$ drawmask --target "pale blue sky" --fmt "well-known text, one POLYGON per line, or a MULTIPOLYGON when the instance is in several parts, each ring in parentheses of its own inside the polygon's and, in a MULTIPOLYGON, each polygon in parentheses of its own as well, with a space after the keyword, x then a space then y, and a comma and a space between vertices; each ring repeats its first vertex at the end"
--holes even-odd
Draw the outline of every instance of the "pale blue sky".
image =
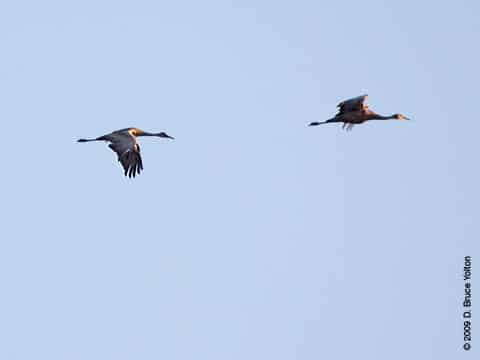
MULTIPOLYGON (((462 353, 462 256, 473 256, 473 277, 480 257, 478 219, 480 173, 478 167, 480 125, 477 116, 480 53, 478 49, 480 4, 474 1, 201 1, 79 1, 6 1, 0 4, 0 110, 3 152, 0 267, 0 360, 203 359, 207 360, 374 359, 454 359, 480 352, 480 337, 474 334, 472 354, 462 353), (76 138, 97 136, 130 125, 149 131, 166 131, 177 140, 141 139, 145 171, 136 180, 125 179, 115 156, 103 143, 77 144, 76 138), (359 126, 347 134, 339 126, 305 127, 307 122, 331 118, 339 101, 368 92, 371 109, 387 114, 402 112, 414 120, 410 122, 378 122, 359 126)), ((480 325, 474 307, 474 329, 480 325)))

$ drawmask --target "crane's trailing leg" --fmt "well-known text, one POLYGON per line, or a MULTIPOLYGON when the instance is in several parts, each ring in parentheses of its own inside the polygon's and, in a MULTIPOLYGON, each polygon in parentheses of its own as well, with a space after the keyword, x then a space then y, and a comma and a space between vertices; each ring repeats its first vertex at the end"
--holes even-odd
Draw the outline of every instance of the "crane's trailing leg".
POLYGON ((340 122, 336 119, 334 118, 321 122, 312 122, 307 125, 310 126, 316 126, 329 123, 338 122, 340 122))
POLYGON ((99 141, 108 140, 103 136, 93 139, 79 139, 76 141, 81 143, 84 142, 99 141))

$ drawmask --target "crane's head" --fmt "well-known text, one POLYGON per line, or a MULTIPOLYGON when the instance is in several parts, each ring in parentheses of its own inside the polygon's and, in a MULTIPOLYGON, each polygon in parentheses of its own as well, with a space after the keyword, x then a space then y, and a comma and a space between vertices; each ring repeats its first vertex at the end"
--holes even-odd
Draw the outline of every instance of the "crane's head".
POLYGON ((410 120, 409 118, 402 114, 397 114, 399 113, 395 114, 394 115, 394 119, 401 120, 410 120))
POLYGON ((166 138, 173 139, 175 138, 171 136, 164 132, 161 132, 156 134, 154 135, 162 138, 166 138))

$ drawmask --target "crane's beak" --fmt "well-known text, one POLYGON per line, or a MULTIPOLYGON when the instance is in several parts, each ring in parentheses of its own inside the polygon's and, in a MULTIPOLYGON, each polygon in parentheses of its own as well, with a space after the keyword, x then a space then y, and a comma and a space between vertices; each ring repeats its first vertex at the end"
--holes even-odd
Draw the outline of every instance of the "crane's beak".
POLYGON ((176 139, 175 138, 169 135, 167 135, 166 138, 172 139, 176 139))
POLYGON ((411 119, 405 116, 404 115, 404 120, 411 120, 411 119))

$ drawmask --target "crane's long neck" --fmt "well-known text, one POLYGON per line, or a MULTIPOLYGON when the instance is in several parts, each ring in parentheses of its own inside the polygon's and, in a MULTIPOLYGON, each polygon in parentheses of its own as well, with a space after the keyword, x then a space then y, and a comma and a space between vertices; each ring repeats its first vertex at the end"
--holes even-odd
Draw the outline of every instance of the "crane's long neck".
POLYGON ((396 117, 396 115, 395 114, 387 116, 383 116, 378 114, 374 114, 376 115, 370 120, 386 120, 395 119, 396 117))
POLYGON ((145 132, 142 132, 135 135, 138 137, 143 136, 158 136, 158 134, 154 133, 145 132))
POLYGON ((164 132, 156 133, 143 132, 136 135, 139 136, 151 136, 155 137, 166 138, 172 139, 174 138, 170 136, 164 132))

